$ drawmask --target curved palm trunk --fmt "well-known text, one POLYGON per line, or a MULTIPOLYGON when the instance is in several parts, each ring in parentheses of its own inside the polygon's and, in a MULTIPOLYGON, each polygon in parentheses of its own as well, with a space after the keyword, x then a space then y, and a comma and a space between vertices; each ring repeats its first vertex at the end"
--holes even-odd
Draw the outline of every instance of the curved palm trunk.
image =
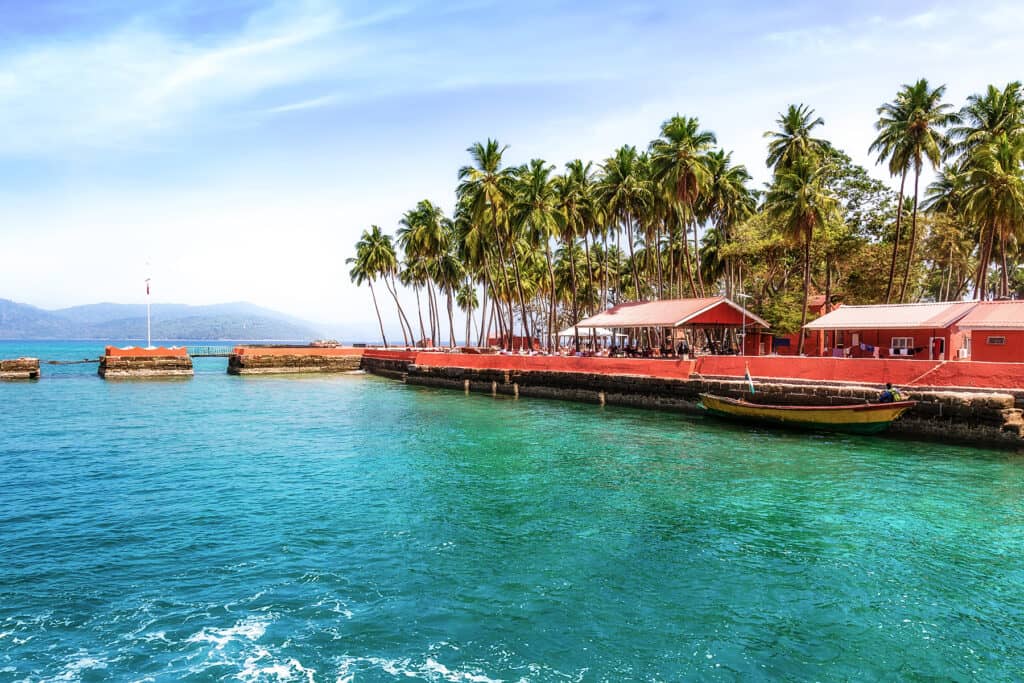
POLYGON ((397 296, 397 289, 394 284, 392 274, 390 281, 387 275, 383 279, 395 303, 399 316, 400 328, 401 326, 404 341, 406 346, 410 345, 409 337, 414 336, 411 325, 408 320, 397 296))
POLYGON ((661 248, 661 242, 663 223, 659 218, 655 225, 655 236, 654 253, 656 261, 658 288, 658 299, 664 298, 664 285, 662 257, 661 248))
POLYGON ((368 282, 376 313, 378 320, 383 343, 385 348, 388 348, 388 344, 384 330, 382 321, 382 317, 379 308, 373 285, 373 281, 371 278, 368 282))
POLYGON ((453 298, 452 289, 450 286, 445 288, 448 318, 449 322, 449 348, 455 348, 453 313, 453 298))
MULTIPOLYGON (((499 267, 504 285, 504 290, 507 294, 511 295, 511 289, 508 281, 507 268, 507 260, 504 253, 503 244, 503 239, 498 228, 496 219, 494 225, 495 242, 498 249, 500 262, 499 267)), ((512 297, 509 295, 506 301, 509 315, 507 331, 508 335, 508 349, 512 350, 514 343, 514 314, 513 310, 512 297)))
POLYGON ((552 258, 549 241, 545 239, 545 253, 550 285, 550 301, 548 328, 548 349, 549 353, 555 350, 556 339, 555 336, 559 330, 555 330, 556 308, 556 289, 555 278, 552 263, 552 258))
POLYGON ((900 293, 900 303, 906 303, 906 293, 909 280, 910 272, 914 259, 914 255, 916 247, 917 227, 918 199, 918 187, 920 171, 915 168, 914 197, 912 219, 912 226, 908 250, 907 261, 900 293))
POLYGON ((804 331, 807 321, 807 301, 809 293, 810 277, 810 263, 811 241, 810 235, 806 235, 804 249, 804 276, 802 312, 798 346, 798 355, 803 355, 804 351, 805 336, 804 331))
POLYGON ((1008 267, 1007 262, 1006 237, 1006 230, 1000 227, 999 234, 1001 255, 1001 270, 1000 297, 1005 298, 1009 297, 1008 267))
POLYGON ((889 273, 888 284, 886 294, 886 304, 890 303, 894 285, 896 265, 901 235, 901 223, 906 174, 906 168, 904 168, 901 174, 901 181, 897 207, 895 235, 889 273))
POLYGON ((633 276, 635 289, 635 295, 637 301, 642 299, 639 276, 637 265, 634 252, 634 236, 633 223, 630 216, 627 214, 625 215, 627 230, 627 237, 629 249, 631 268, 633 276))
POLYGON ((513 240, 511 244, 512 254, 513 272, 516 284, 517 293, 520 305, 525 341, 528 348, 532 350, 533 344, 533 339, 531 333, 531 322, 526 304, 525 293, 522 286, 521 272, 519 266, 519 260, 518 251, 513 240))
POLYGON ((697 274, 697 280, 699 287, 700 296, 705 297, 705 289, 701 269, 700 252, 698 236, 698 223, 694 219, 693 226, 694 260, 694 268, 697 274))
POLYGON ((697 297, 697 292, 693 275, 688 240, 688 229, 681 218, 681 240, 683 247, 683 256, 684 266, 692 297, 697 297))
POLYGON ((420 340, 426 339, 426 335, 424 323, 422 315, 422 310, 420 294, 420 287, 415 285, 414 290, 416 296, 419 327, 421 333, 420 340))
POLYGON ((574 347, 577 353, 580 349, 578 328, 576 324, 579 320, 578 302, 574 251, 576 244, 574 238, 568 246, 569 250, 571 289, 571 303, 573 312, 574 338, 574 347))
MULTIPOLYGON (((589 239, 588 232, 584 232, 584 244, 588 275, 588 280, 592 293, 597 292, 597 284, 594 280, 594 273, 589 245, 589 239)), ((592 307, 588 305, 587 307, 588 313, 592 313, 593 311, 592 307)))

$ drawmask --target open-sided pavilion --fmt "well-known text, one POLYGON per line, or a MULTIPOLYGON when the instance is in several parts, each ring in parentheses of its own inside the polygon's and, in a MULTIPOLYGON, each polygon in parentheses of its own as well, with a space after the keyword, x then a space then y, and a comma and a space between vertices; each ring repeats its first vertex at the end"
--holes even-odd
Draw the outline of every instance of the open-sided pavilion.
POLYGON ((653 331, 676 342, 686 336, 693 347, 712 346, 712 341, 722 344, 728 332, 734 332, 735 338, 744 340, 744 352, 748 355, 760 355, 764 353, 762 333, 770 327, 766 321, 724 296, 622 303, 603 312, 580 321, 574 327, 584 329, 601 328, 628 333, 635 340, 646 331, 653 331), (705 332, 704 339, 700 338, 700 332, 705 332))

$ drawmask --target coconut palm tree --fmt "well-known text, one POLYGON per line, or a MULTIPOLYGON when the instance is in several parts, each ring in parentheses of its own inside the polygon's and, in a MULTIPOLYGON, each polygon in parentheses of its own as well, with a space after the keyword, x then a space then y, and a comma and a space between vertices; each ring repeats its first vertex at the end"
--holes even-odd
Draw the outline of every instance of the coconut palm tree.
POLYGON ((471 345, 471 332, 473 311, 479 307, 479 302, 477 296, 476 288, 468 280, 461 285, 456 295, 456 302, 460 310, 464 311, 466 318, 465 345, 471 345))
POLYGON ((814 116, 815 111, 803 104, 789 106, 786 112, 781 114, 777 120, 778 130, 764 132, 764 137, 770 138, 766 165, 776 171, 788 169, 801 159, 810 155, 820 156, 828 145, 827 141, 812 137, 813 128, 824 124, 823 118, 814 116))
POLYGON ((1007 253, 1010 241, 1021 239, 1024 229, 1024 133, 1012 137, 1001 133, 995 140, 974 149, 970 155, 966 196, 966 211, 984 227, 981 257, 979 262, 976 292, 983 296, 986 291, 987 270, 992 259, 996 240, 998 240, 1001 264, 999 296, 1006 297, 1009 293, 1009 278, 1007 253))
MULTIPOLYGON (((574 254, 579 237, 584 237, 588 283, 593 285, 593 276, 590 259, 587 235, 593 222, 593 209, 591 164, 577 159, 566 163, 566 173, 555 178, 555 189, 559 210, 564 217, 560 238, 564 250, 574 254)), ((570 280, 568 287, 570 294, 572 310, 572 323, 578 322, 580 315, 579 303, 577 293, 579 288, 577 279, 576 258, 568 258, 570 280)), ((578 328, 574 328, 574 346, 577 352, 580 348, 578 328)))
POLYGON ((552 174, 556 168, 539 159, 532 159, 528 165, 517 170, 514 200, 511 211, 512 218, 529 245, 534 248, 542 247, 544 252, 550 290, 547 345, 549 350, 554 351, 556 327, 555 317, 556 305, 556 286, 552 261, 551 240, 561 235, 566 224, 566 219, 559 207, 559 200, 552 174))
MULTIPOLYGON (((353 266, 350 272, 350 278, 355 284, 360 285, 364 282, 368 283, 378 320, 384 346, 388 346, 381 316, 373 285, 374 281, 379 277, 385 277, 397 268, 397 260, 390 237, 382 232, 380 227, 372 225, 369 230, 364 230, 356 246, 356 256, 345 261, 353 266)), ((403 336, 405 331, 403 327, 403 336)))
MULTIPOLYGON (((502 158, 507 147, 500 146, 496 140, 489 139, 484 143, 475 143, 468 149, 474 164, 462 167, 458 172, 459 184, 456 192, 460 203, 465 205, 471 221, 487 227, 490 239, 497 249, 501 275, 505 291, 511 292, 506 266, 511 260, 516 277, 525 336, 529 345, 530 337, 525 300, 508 218, 508 212, 514 193, 514 178, 511 170, 502 167, 502 158)), ((510 349, 513 343, 513 324, 514 316, 511 297, 507 300, 508 312, 508 342, 510 349)))
MULTIPOLYGON (((711 177, 707 155, 717 141, 714 133, 700 129, 699 119, 677 115, 662 123, 661 136, 649 143, 654 180, 662 185, 675 203, 675 214, 682 222, 686 233, 686 226, 693 225, 694 261, 699 259, 697 207, 698 201, 706 189, 711 177)), ((687 274, 695 294, 687 245, 684 239, 684 256, 687 263, 687 274)), ((699 266, 696 270, 701 296, 705 293, 699 266)))
POLYGON ((766 211, 773 220, 778 221, 783 232, 793 241, 803 247, 803 301, 798 352, 803 355, 804 341, 803 331, 807 320, 807 300, 809 295, 811 264, 811 248, 815 230, 838 218, 838 202, 829 192, 825 184, 824 169, 813 155, 798 158, 791 166, 776 172, 775 181, 766 198, 766 211))
MULTIPOLYGON (((746 184, 752 179, 744 165, 732 165, 730 153, 719 150, 711 152, 707 155, 707 166, 709 178, 706 190, 704 207, 702 213, 710 217, 714 228, 719 234, 716 238, 709 240, 708 245, 723 246, 731 241, 733 228, 751 216, 756 208, 756 201, 746 184)), ((737 283, 730 258, 721 258, 721 273, 725 278, 726 296, 733 297, 737 283)))
POLYGON ((1007 84, 1002 91, 990 84, 984 94, 974 94, 968 97, 967 103, 960 111, 956 125, 949 130, 949 137, 955 141, 954 149, 957 153, 966 154, 978 147, 992 142, 999 136, 1004 134, 1012 138, 1024 130, 1024 87, 1019 80, 1007 84))
POLYGON ((646 171, 646 158, 630 145, 624 145, 603 163, 603 174, 597 186, 597 193, 599 200, 605 207, 608 217, 618 224, 626 227, 629 255, 636 296, 642 296, 638 270, 634 258, 634 227, 645 206, 652 199, 651 186, 646 171))
POLYGON ((878 135, 869 147, 869 153, 878 153, 877 163, 887 162, 890 176, 900 175, 900 187, 896 216, 895 233, 890 264, 886 295, 886 303, 890 303, 893 292, 898 255, 901 239, 902 219, 904 212, 905 182, 911 165, 911 153, 906 134, 906 122, 909 118, 909 103, 902 90, 893 102, 882 104, 877 111, 879 118, 875 125, 878 135))
POLYGON ((950 112, 951 105, 941 101, 945 91, 944 85, 931 89, 926 79, 921 79, 912 85, 904 85, 897 99, 902 100, 901 110, 905 117, 898 129, 901 134, 897 144, 907 156, 914 174, 914 190, 911 232, 909 240, 907 260, 899 298, 901 302, 905 301, 909 276, 915 253, 917 240, 917 221, 920 175, 926 160, 934 169, 938 168, 949 147, 949 140, 943 129, 956 121, 958 116, 950 112))

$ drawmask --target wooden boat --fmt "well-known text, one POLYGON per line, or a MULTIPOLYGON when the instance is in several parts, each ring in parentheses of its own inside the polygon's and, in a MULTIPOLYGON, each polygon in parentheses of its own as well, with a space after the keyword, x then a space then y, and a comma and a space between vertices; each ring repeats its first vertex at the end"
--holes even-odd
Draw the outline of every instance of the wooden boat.
POLYGON ((907 400, 895 402, 829 406, 801 406, 767 405, 701 393, 701 405, 709 414, 735 420, 803 429, 822 430, 864 434, 872 434, 882 432, 895 420, 915 405, 917 401, 907 400))

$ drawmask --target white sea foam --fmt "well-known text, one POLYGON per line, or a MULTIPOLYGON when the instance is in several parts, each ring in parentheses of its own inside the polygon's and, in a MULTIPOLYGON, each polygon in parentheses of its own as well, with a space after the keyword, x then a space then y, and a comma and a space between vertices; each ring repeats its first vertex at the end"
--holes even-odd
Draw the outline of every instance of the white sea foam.
POLYGON ((438 681, 443 680, 455 683, 503 683, 502 679, 495 679, 477 672, 452 670, 431 657, 427 657, 422 663, 415 663, 410 659, 390 659, 374 657, 345 657, 340 663, 334 683, 353 683, 358 669, 368 667, 377 668, 394 677, 404 677, 438 681))
POLYGON ((253 617, 248 617, 240 621, 236 622, 234 626, 227 628, 206 627, 189 637, 186 642, 201 643, 205 642, 214 644, 215 650, 222 650, 230 643, 241 640, 256 641, 264 635, 268 623, 266 620, 253 617))
POLYGON ((284 663, 273 661, 273 657, 270 652, 262 648, 258 648, 252 656, 246 658, 242 670, 236 676, 237 680, 248 681, 265 681, 269 680, 288 681, 303 679, 310 683, 314 683, 315 669, 304 667, 296 658, 290 658, 284 663))
POLYGON ((79 680, 81 672, 89 670, 106 669, 108 664, 104 660, 89 656, 80 652, 75 660, 67 663, 61 673, 52 680, 61 681, 70 681, 79 680))

